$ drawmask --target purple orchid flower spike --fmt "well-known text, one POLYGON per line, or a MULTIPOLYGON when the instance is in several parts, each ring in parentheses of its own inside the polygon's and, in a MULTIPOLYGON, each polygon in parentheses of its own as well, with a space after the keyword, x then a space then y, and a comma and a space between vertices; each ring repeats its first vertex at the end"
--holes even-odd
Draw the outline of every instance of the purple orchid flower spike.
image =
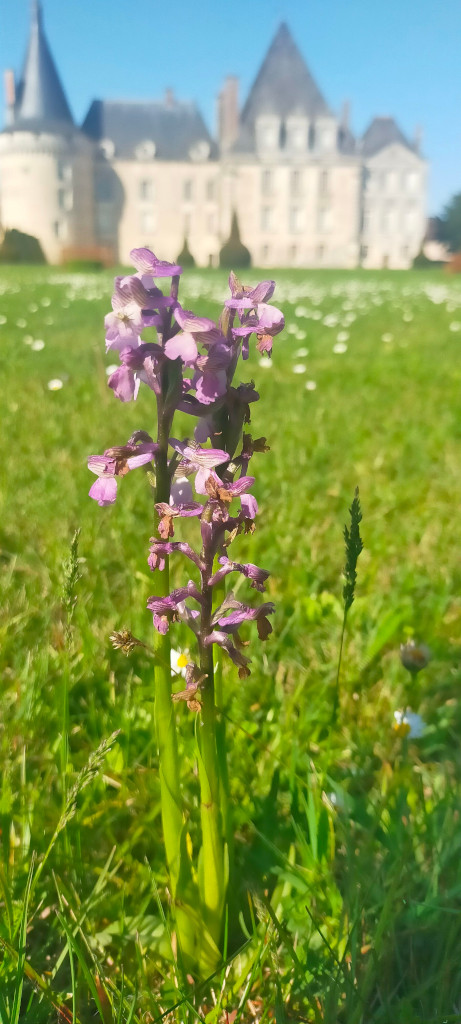
POLYGON ((182 274, 182 267, 165 261, 159 260, 151 250, 147 248, 135 248, 130 253, 130 260, 138 272, 150 278, 174 277, 182 274))
POLYGON ((188 624, 190 616, 198 617, 199 611, 192 612, 185 604, 186 598, 192 598, 200 604, 202 603, 202 597, 196 585, 192 580, 186 586, 173 591, 167 597, 156 597, 155 595, 149 598, 147 602, 147 607, 153 614, 154 625, 158 632, 165 634, 168 630, 171 621, 181 618, 188 624))
POLYGON ((226 307, 237 310, 244 310, 250 308, 256 308, 257 305, 266 301, 271 298, 275 289, 275 281, 271 280, 266 280, 261 282, 253 288, 246 287, 241 285, 233 271, 231 271, 229 278, 229 285, 232 297, 225 302, 226 307))
POLYGON ((240 573, 250 581, 250 586, 261 592, 265 591, 265 583, 270 574, 269 571, 260 568, 252 563, 239 563, 231 560, 226 556, 219 557, 219 562, 222 567, 213 574, 209 581, 209 585, 213 586, 220 582, 230 573, 236 571, 240 573))
POLYGON ((119 349, 129 347, 134 348, 139 345, 141 332, 144 326, 140 305, 133 297, 133 292, 129 285, 123 286, 116 280, 116 289, 112 299, 113 312, 106 315, 105 319, 106 341, 106 351, 113 349, 119 349))
POLYGON ((248 345, 247 340, 252 333, 256 333, 258 340, 257 347, 260 352, 266 351, 270 354, 272 350, 272 338, 282 331, 285 325, 285 320, 281 311, 263 302, 256 307, 256 311, 252 311, 241 316, 241 326, 231 330, 235 337, 241 337, 245 339, 242 355, 247 358, 248 345))
POLYGON ((141 381, 147 384, 150 389, 159 394, 160 386, 157 371, 157 360, 163 355, 161 347, 153 343, 143 343, 136 348, 126 347, 120 353, 121 365, 110 375, 108 385, 122 402, 136 400, 141 381))
POLYGON ((228 634, 220 630, 214 629, 204 640, 205 648, 215 643, 225 651, 239 670, 239 678, 245 678, 250 675, 250 671, 248 667, 250 663, 250 659, 241 652, 232 642, 228 634))
POLYGON ((204 571, 205 567, 199 556, 187 542, 173 541, 160 541, 156 538, 150 538, 151 545, 148 560, 148 565, 152 571, 158 570, 163 571, 165 564, 165 557, 176 552, 183 554, 197 566, 200 571, 204 571))
POLYGON ((266 602, 255 608, 250 607, 234 599, 230 594, 217 611, 213 617, 213 623, 226 633, 236 633, 244 621, 256 621, 259 638, 264 641, 272 631, 272 627, 267 616, 275 612, 275 605, 271 602, 266 602), (229 614, 222 614, 229 609, 231 609, 229 614))
POLYGON ((117 478, 125 475, 133 469, 152 461, 153 455, 158 449, 158 444, 152 442, 143 444, 128 444, 124 446, 110 448, 101 456, 89 456, 88 461, 88 468, 99 477, 92 486, 89 492, 89 496, 98 502, 101 507, 115 503, 117 493, 117 478))
POLYGON ((165 540, 174 535, 174 531, 173 520, 178 517, 195 517, 199 515, 203 512, 203 505, 196 502, 192 502, 175 506, 175 505, 163 503, 157 503, 155 506, 160 518, 158 528, 160 536, 165 540))
POLYGON ((201 448, 193 443, 185 442, 180 442, 174 439, 170 439, 170 444, 182 457, 180 465, 181 470, 187 475, 196 472, 195 489, 198 494, 206 494, 206 482, 212 471, 215 467, 229 461, 229 454, 223 450, 201 448))

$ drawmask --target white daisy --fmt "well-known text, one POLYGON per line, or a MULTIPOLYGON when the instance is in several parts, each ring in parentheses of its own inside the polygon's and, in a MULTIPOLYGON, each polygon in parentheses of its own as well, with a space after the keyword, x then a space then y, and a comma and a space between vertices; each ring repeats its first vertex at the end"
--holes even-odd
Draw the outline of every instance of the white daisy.
POLYGON ((316 390, 317 386, 316 382, 312 380, 308 380, 305 384, 305 389, 309 391, 313 391, 316 390))
POLYGON ((58 378, 54 378, 49 381, 48 382, 47 386, 50 391, 57 391, 63 388, 63 382, 62 380, 58 378))
POLYGON ((37 339, 32 342, 31 347, 33 351, 39 351, 43 350, 45 346, 45 342, 41 339, 37 339))

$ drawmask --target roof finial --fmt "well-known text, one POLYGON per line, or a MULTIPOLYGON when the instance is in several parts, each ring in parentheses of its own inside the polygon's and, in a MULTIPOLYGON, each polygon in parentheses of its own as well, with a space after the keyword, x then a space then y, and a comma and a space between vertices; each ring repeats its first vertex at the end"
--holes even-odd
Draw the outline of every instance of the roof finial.
POLYGON ((33 26, 40 27, 42 20, 42 8, 40 0, 32 0, 31 5, 31 21, 33 26))

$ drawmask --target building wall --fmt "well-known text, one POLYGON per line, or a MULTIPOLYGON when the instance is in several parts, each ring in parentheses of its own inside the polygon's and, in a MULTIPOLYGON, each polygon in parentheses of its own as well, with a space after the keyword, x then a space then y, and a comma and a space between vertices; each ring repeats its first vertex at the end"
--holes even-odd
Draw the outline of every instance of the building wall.
POLYGON ((92 146, 82 134, 76 132, 67 138, 52 134, 17 131, 0 135, 1 224, 4 229, 15 228, 38 237, 48 262, 59 263, 64 249, 91 247, 94 243, 94 206, 92 160, 92 146))
POLYGON ((173 261, 177 259, 186 238, 191 252, 199 266, 216 265, 222 241, 220 221, 221 199, 221 177, 219 164, 214 161, 199 163, 123 160, 115 159, 105 165, 96 160, 95 171, 97 181, 106 180, 108 187, 107 197, 104 201, 99 190, 96 208, 97 237, 102 242, 117 237, 118 256, 122 262, 129 262, 129 251, 136 246, 149 246, 164 258, 173 261))
POLYGON ((237 211, 242 241, 249 249, 255 266, 346 267, 408 268, 421 247, 425 232, 426 165, 419 156, 400 144, 393 144, 366 160, 357 156, 344 156, 330 147, 326 152, 299 153, 262 147, 257 155, 223 157, 221 161, 165 162, 154 158, 122 160, 95 148, 79 131, 68 136, 16 132, 0 134, 1 220, 3 228, 16 227, 38 237, 49 262, 59 262, 64 251, 102 247, 127 264, 132 247, 148 245, 165 259, 176 260, 186 238, 198 266, 215 265, 229 233, 233 210, 237 211))
POLYGON ((363 177, 361 252, 363 266, 369 268, 388 267, 392 269, 405 269, 411 266, 413 258, 420 252, 426 229, 426 163, 401 144, 394 144, 382 150, 364 164, 363 177))
POLYGON ((343 160, 339 156, 337 164, 333 161, 288 164, 265 161, 234 164, 229 162, 224 172, 223 194, 226 207, 224 221, 228 230, 232 208, 237 210, 242 241, 250 250, 254 264, 260 266, 337 266, 352 267, 357 266, 361 175, 357 159, 343 160))

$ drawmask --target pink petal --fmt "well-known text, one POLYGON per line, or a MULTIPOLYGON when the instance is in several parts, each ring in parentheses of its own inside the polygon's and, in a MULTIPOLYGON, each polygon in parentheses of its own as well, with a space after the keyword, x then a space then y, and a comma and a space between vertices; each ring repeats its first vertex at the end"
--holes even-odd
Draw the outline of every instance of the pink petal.
POLYGON ((89 496, 98 502, 101 507, 109 505, 114 503, 116 499, 117 489, 117 481, 115 477, 111 476, 101 476, 93 484, 89 492, 89 496))
POLYGON ((192 365, 198 356, 198 351, 197 346, 191 333, 180 333, 166 342, 164 350, 167 357, 172 360, 179 357, 187 364, 192 365))

